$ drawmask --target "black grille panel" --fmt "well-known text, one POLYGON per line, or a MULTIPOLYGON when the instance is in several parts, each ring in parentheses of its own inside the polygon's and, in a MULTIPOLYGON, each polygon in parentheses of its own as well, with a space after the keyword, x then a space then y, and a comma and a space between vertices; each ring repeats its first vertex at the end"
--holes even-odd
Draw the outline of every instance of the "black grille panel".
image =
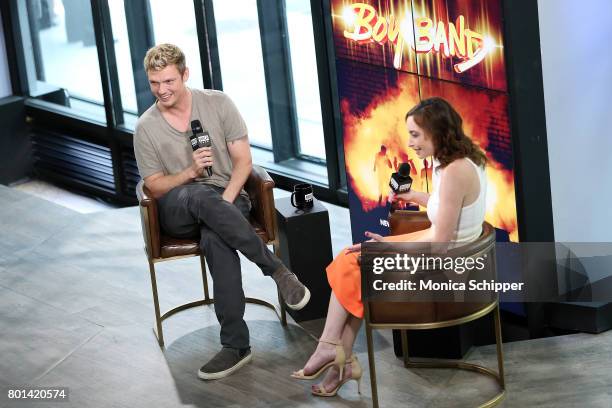
POLYGON ((54 132, 44 131, 37 131, 32 133, 33 152, 35 169, 39 172, 46 173, 80 184, 84 184, 94 188, 101 189, 110 193, 115 193, 115 185, 111 152, 110 147, 74 138, 54 132))
POLYGON ((123 150, 121 159, 122 159, 123 172, 125 191, 126 195, 134 197, 136 196, 135 190, 136 186, 140 179, 136 161, 133 151, 123 150))

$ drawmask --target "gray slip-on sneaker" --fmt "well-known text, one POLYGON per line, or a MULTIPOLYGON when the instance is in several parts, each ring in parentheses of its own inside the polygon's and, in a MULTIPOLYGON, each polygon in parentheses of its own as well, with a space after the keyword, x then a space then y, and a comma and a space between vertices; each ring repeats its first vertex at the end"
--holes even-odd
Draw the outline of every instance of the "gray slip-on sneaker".
POLYGON ((223 378, 233 373, 252 360, 252 354, 250 348, 244 349, 236 349, 227 347, 223 347, 217 354, 198 371, 198 377, 204 380, 211 380, 223 378))
POLYGON ((299 310, 305 307, 309 301, 311 296, 310 292, 307 287, 302 284, 294 273, 288 270, 286 267, 282 266, 272 276, 287 306, 293 310, 299 310))

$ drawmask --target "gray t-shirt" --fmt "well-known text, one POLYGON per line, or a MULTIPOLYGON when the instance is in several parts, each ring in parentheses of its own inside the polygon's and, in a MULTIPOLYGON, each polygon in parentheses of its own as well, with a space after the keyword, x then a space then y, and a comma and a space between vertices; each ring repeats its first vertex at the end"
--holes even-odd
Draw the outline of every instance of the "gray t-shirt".
MULTIPOLYGON (((192 106, 191 121, 196 119, 200 121, 204 130, 209 132, 211 140, 213 155, 213 174, 209 178, 205 170, 203 177, 197 178, 194 182, 213 185, 225 188, 229 182, 233 167, 226 143, 248 136, 246 124, 233 102, 225 93, 213 90, 206 90, 190 89, 192 93, 192 106)), ((142 114, 137 123, 134 138, 134 150, 140 176, 144 178, 161 171, 165 176, 179 173, 192 164, 192 149, 189 137, 192 131, 184 132, 179 132, 168 123, 154 103, 149 109, 142 114)), ((241 189, 241 194, 248 198, 245 191, 241 189)))

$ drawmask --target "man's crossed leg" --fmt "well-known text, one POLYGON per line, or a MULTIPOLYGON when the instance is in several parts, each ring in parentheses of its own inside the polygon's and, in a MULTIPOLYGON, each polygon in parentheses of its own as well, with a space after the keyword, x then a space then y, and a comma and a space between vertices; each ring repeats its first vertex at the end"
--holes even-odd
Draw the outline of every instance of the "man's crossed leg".
POLYGON ((213 281, 213 288, 215 299, 215 312, 221 327, 220 338, 223 349, 198 371, 198 375, 203 379, 217 379, 229 375, 250 361, 251 357, 248 328, 244 320, 245 300, 241 277, 240 262, 237 251, 242 253, 262 270, 263 274, 274 279, 287 306, 295 310, 301 309, 308 303, 310 296, 308 289, 282 263, 268 248, 257 235, 248 221, 250 204, 246 198, 239 196, 233 204, 226 201, 221 196, 223 188, 199 184, 189 184, 176 187, 168 192, 159 200, 160 222, 164 231, 170 235, 179 238, 185 238, 200 235, 200 247, 206 258, 213 281))

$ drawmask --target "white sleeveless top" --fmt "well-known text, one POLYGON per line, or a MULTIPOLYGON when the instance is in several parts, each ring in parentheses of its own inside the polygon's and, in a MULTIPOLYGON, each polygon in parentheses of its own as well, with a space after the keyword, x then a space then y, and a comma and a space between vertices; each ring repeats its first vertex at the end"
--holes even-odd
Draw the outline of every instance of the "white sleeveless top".
MULTIPOLYGON (((459 215, 458 225, 455 231, 453 242, 468 242, 476 240, 482 234, 482 224, 484 220, 486 209, 486 175, 484 167, 478 166, 468 158, 467 159, 473 166, 478 175, 480 186, 479 194, 476 200, 472 203, 462 208, 459 215)), ((441 170, 439 161, 434 159, 433 164, 434 170, 432 176, 434 189, 428 201, 427 210, 428 217, 431 222, 435 229, 437 214, 439 207, 440 199, 439 195, 441 178, 439 174, 441 170)))

